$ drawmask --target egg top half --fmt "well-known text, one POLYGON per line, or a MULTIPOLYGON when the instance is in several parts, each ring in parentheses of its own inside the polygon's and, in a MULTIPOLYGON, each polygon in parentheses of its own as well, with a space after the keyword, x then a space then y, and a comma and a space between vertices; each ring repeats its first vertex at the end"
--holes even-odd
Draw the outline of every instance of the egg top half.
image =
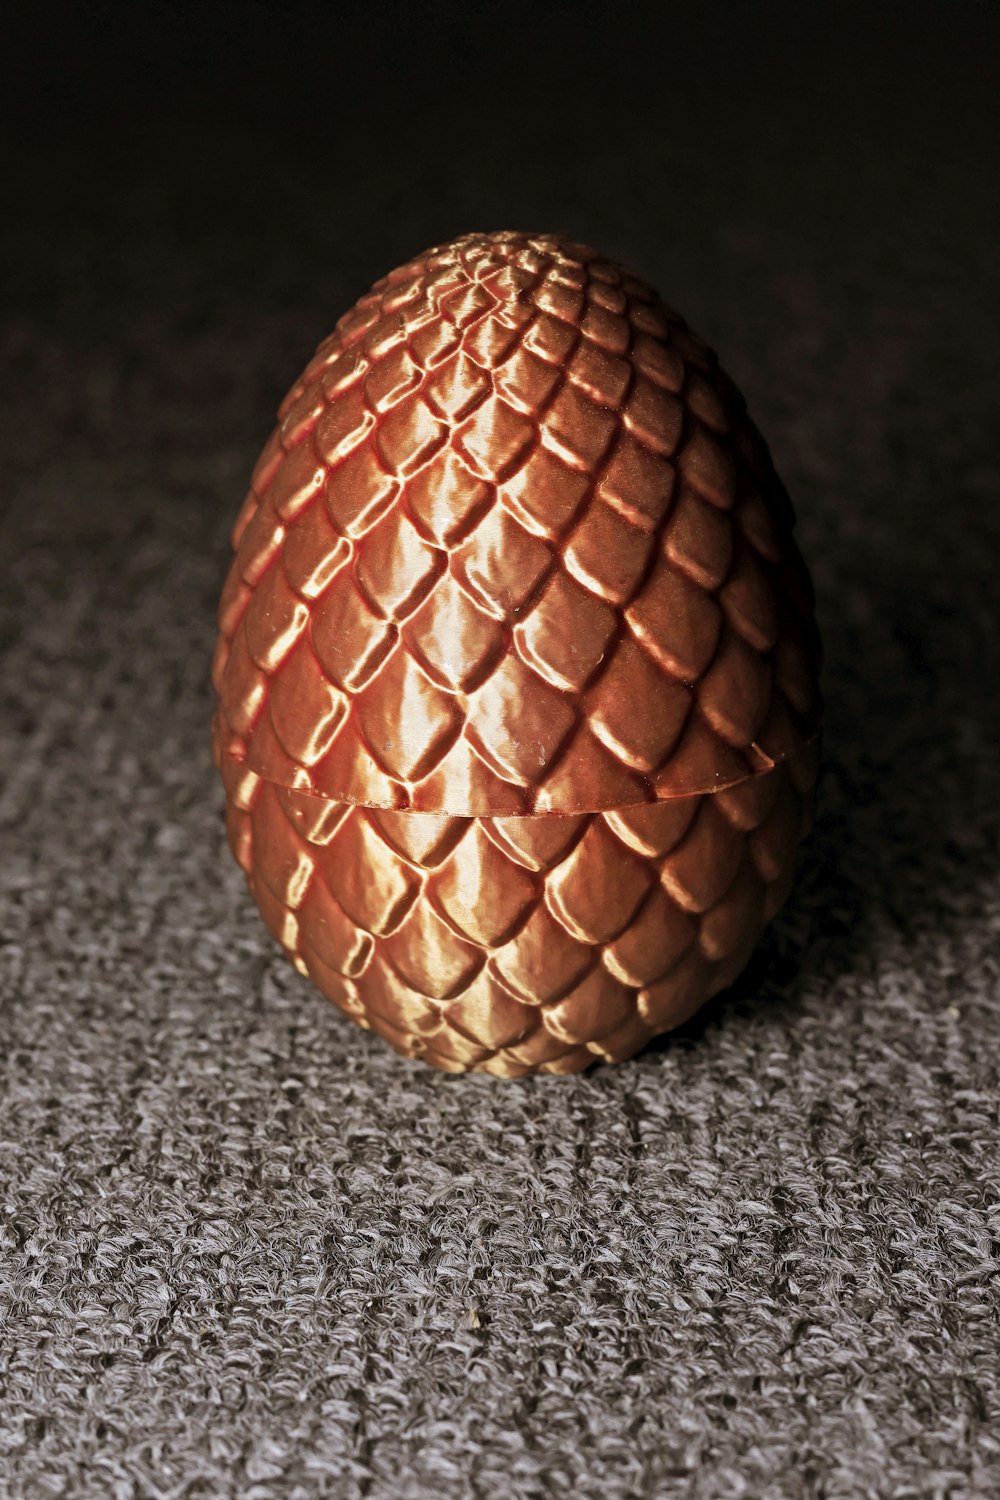
POLYGON ((381 279, 339 322, 285 398, 234 530, 235 553, 220 607, 214 749, 268 780, 326 798, 388 808, 483 816, 595 811, 719 789, 796 755, 817 734, 819 646, 809 577, 793 538, 793 512, 765 444, 713 353, 650 288, 591 249, 547 234, 471 234, 425 253, 381 279))

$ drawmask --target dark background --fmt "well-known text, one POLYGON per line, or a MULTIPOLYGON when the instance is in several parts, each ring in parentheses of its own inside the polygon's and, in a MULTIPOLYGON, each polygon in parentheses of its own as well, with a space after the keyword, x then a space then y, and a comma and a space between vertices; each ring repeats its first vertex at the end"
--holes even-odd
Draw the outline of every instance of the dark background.
POLYGON ((0 1116, 1 1464, 10 1496, 674 1496, 978 1496, 998 1493, 998 1046, 1000 1039, 998 492, 998 8, 992 5, 521 5, 356 7, 214 3, 21 10, 5 27, 2 219, 4 393, 0 552, 3 1112, 0 1116), (796 502, 827 647, 828 730, 818 821, 796 892, 742 982, 677 1037, 623 1067, 568 1080, 443 1079, 402 1061, 318 1001, 269 941, 222 843, 220 794, 208 758, 208 662, 230 526, 277 402, 340 313, 383 271, 456 232, 503 227, 553 229, 596 244, 653 282, 713 345, 745 391, 796 502))

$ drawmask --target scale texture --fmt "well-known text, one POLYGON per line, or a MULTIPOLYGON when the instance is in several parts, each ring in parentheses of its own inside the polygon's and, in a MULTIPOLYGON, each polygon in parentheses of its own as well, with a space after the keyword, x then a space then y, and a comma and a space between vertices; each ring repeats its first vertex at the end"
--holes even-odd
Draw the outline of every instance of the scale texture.
POLYGON ((285 400, 233 534, 237 552, 223 593, 214 676, 221 703, 215 726, 217 755, 230 754, 270 781, 353 803, 464 815, 592 811, 717 788, 769 768, 800 749, 819 728, 818 653, 811 585, 792 537, 793 512, 763 443, 714 355, 648 287, 590 249, 548 235, 470 235, 426 253, 384 278, 344 316, 285 400))
POLYGON ((225 760, 230 842, 269 928, 301 971, 361 1026, 372 1027, 400 1051, 452 1072, 473 1068, 509 1076, 535 1070, 562 1073, 631 1056, 655 1035, 680 1023, 736 977, 791 886, 799 841, 808 830, 816 759, 802 756, 723 791, 569 817, 471 818, 364 808, 287 790, 225 760))
POLYGON ((344 1010, 406 1053, 451 1070, 567 1072, 628 1057, 734 979, 790 886, 816 772, 819 649, 810 580, 792 536, 793 509, 741 398, 709 349, 647 286, 591 249, 550 235, 468 234, 390 272, 344 316, 284 400, 233 533, 235 554, 220 604, 213 745, 229 796, 230 841, 267 923, 300 970, 344 1010))

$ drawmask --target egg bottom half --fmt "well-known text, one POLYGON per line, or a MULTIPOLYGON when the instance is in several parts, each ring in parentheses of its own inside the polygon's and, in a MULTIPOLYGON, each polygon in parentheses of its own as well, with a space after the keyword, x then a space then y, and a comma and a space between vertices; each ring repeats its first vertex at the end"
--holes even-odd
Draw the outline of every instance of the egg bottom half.
POLYGON ((229 842, 268 928, 298 969, 347 1015, 404 1054, 453 1073, 476 1069, 503 1076, 579 1072, 595 1062, 626 1060, 654 1036, 684 1022, 736 978, 793 883, 797 848, 809 829, 818 755, 813 747, 774 769, 720 791, 601 812, 565 816, 477 817, 377 809, 320 798, 265 781, 228 756, 222 758, 229 842))

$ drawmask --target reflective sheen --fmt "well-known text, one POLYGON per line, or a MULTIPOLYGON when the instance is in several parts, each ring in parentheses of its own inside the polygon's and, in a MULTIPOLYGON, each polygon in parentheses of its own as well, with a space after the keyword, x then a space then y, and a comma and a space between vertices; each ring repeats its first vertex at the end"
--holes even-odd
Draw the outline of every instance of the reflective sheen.
POLYGON ((471 235, 429 252, 384 278, 336 325, 284 402, 234 529, 235 556, 220 605, 214 743, 229 795, 232 842, 271 930, 325 993, 405 1051, 448 1068, 564 1071, 628 1054, 734 978, 788 883, 815 772, 819 651, 808 576, 793 539, 791 506, 741 399, 710 351, 650 289, 591 250, 546 235, 471 235))
POLYGON ((808 751, 769 772, 719 792, 569 817, 468 817, 374 809, 323 799, 275 785, 226 756, 221 765, 227 790, 229 840, 269 929, 299 970, 348 1016, 379 1033, 399 1051, 450 1071, 477 1069, 513 1077, 532 1071, 565 1073, 629 1057, 654 1035, 681 1023, 737 976, 791 886, 798 843, 807 831, 816 758, 808 751))

